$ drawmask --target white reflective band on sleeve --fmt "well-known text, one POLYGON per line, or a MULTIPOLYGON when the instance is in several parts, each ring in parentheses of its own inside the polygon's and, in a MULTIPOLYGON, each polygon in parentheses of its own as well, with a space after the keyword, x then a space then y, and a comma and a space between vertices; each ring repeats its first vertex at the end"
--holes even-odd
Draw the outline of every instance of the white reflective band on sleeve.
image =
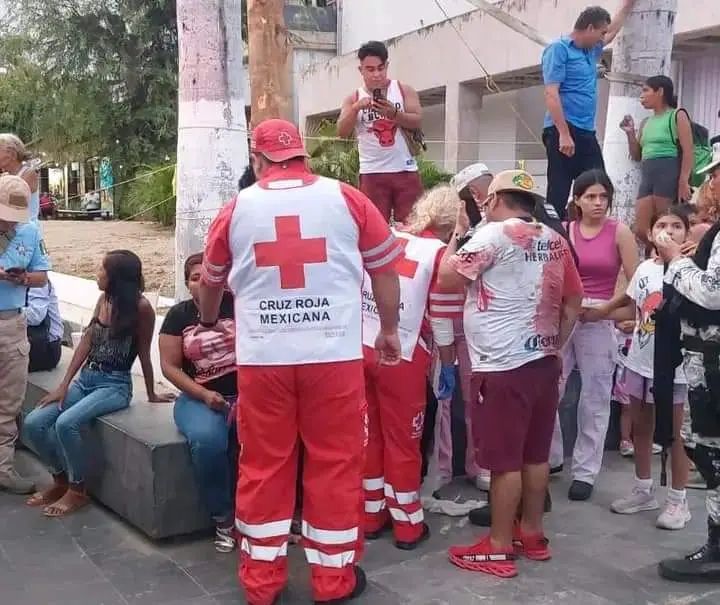
POLYGON ((384 266, 397 257, 404 254, 403 249, 399 246, 393 250, 389 253, 377 260, 369 262, 365 262, 365 268, 369 270, 384 266))
POLYGON ((241 534, 250 538, 261 539, 289 535, 292 520, 290 519, 258 524, 248 524, 236 518, 236 528, 241 534))
POLYGON ((420 523, 424 520, 423 510, 421 509, 413 513, 408 514, 400 509, 390 507, 389 511, 393 519, 396 521, 409 523, 413 525, 416 525, 420 523))
POLYGON ((429 304, 429 311, 432 313, 458 313, 464 311, 464 306, 460 305, 437 305, 429 304))
POLYGON ((386 503, 383 499, 379 501, 365 501, 365 512, 371 514, 380 512, 386 508, 386 503))
POLYGON ((319 529, 312 526, 305 521, 302 521, 302 535, 316 542, 326 545, 334 545, 351 543, 358 539, 358 529, 357 527, 346 530, 331 530, 319 529))
POLYGON ((387 249, 396 241, 394 235, 390 235, 386 240, 376 247, 366 251, 363 251, 361 254, 363 258, 369 258, 377 255, 383 252, 387 249))
POLYGON ((241 550, 248 553, 251 559, 259 561, 265 561, 270 562, 274 561, 279 557, 286 557, 288 544, 287 541, 278 547, 260 546, 251 544, 246 538, 243 538, 241 542, 241 550))
POLYGON ((383 489, 385 484, 384 477, 379 477, 377 478, 363 479, 363 488, 367 491, 374 491, 383 489))
POLYGON ((465 302, 465 294, 452 293, 448 294, 436 293, 431 292, 429 295, 431 301, 456 301, 465 302))
POLYGON ((340 569, 353 563, 355 558, 355 550, 346 551, 332 555, 324 553, 316 549, 308 548, 304 548, 308 563, 318 565, 325 567, 336 568, 340 569))
POLYGON ((405 492, 396 492, 391 484, 385 484, 384 492, 386 497, 394 499, 399 505, 407 505, 419 501, 419 494, 417 491, 405 492))

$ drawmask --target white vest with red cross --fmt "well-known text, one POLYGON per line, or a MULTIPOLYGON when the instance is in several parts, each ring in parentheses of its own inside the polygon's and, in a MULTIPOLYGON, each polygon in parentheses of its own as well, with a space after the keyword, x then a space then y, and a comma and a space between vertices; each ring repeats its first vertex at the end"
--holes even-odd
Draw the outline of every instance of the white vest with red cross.
MULTIPOLYGON (((399 276, 400 288, 399 336, 401 344, 402 359, 412 361, 415 349, 418 344, 427 349, 426 345, 419 337, 426 310, 437 254, 445 245, 441 240, 418 237, 411 234, 393 230, 394 234, 404 249, 405 255, 395 266, 399 276)), ((376 338, 380 330, 380 323, 376 305, 372 291, 370 277, 366 274, 363 284, 363 345, 374 347, 376 338)))
MULTIPOLYGON (((395 173, 408 171, 413 172, 418 171, 417 162, 410 152, 408 145, 401 129, 396 122, 379 114, 371 108, 366 108, 358 112, 356 124, 356 134, 358 142, 360 165, 360 174, 395 173)), ((387 100, 393 104, 400 112, 405 110, 404 96, 398 80, 391 80, 387 92, 387 100)), ((373 96, 362 88, 358 88, 356 97, 360 99, 373 96)))
POLYGON ((228 282, 235 296, 236 348, 238 365, 290 365, 357 360, 362 358, 360 289, 363 277, 363 265, 358 243, 359 231, 338 182, 320 177, 316 182, 305 186, 301 180, 271 181, 267 189, 257 186, 244 190, 238 195, 229 230, 229 239, 233 260, 228 282))

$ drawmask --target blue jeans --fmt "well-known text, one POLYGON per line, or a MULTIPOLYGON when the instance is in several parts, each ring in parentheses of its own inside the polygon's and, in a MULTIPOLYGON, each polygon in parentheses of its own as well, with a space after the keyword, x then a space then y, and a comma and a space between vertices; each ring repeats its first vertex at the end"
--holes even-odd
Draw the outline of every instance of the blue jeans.
POLYGON ((234 496, 233 492, 232 451, 229 438, 231 429, 228 422, 228 411, 214 411, 204 403, 181 393, 176 400, 174 410, 174 418, 178 429, 188 441, 190 449, 192 467, 200 497, 210 515, 217 521, 226 521, 233 517, 234 496))
POLYGON ((70 483, 84 482, 86 455, 80 429, 99 417, 128 407, 132 397, 132 382, 129 372, 101 372, 84 368, 77 379, 71 384, 61 408, 55 403, 34 410, 25 418, 22 429, 25 437, 52 474, 67 473, 70 483))

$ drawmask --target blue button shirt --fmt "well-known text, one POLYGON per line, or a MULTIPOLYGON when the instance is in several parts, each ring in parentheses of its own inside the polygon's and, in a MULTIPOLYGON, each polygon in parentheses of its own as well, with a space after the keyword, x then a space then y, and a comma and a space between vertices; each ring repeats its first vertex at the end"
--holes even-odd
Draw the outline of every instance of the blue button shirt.
POLYGON ((54 289, 49 279, 45 286, 38 288, 29 288, 27 300, 28 304, 25 311, 28 326, 38 326, 48 317, 50 322, 49 331, 49 342, 60 340, 64 334, 64 327, 59 310, 59 302, 54 289))
MULTIPOLYGON (((559 84, 560 99, 566 121, 578 128, 591 131, 595 131, 595 121, 597 106, 597 64, 602 55, 604 46, 602 42, 590 49, 579 48, 569 36, 563 36, 546 47, 542 56, 542 71, 545 85, 559 84)), ((555 125, 550 114, 545 114, 544 127, 549 127, 555 125)))
MULTIPOLYGON (((47 271, 52 268, 43 242, 39 225, 35 223, 16 224, 14 237, 4 252, 0 256, 0 265, 3 269, 18 268, 24 269, 28 272, 47 271)), ((5 280, 0 280, 0 310, 10 310, 24 308, 26 300, 26 287, 17 285, 5 280)))

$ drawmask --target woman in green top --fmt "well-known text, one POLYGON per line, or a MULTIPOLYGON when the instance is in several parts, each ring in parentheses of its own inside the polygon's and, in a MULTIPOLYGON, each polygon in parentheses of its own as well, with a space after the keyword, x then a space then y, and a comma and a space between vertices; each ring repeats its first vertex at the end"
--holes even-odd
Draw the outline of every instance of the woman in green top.
POLYGON ((677 109, 677 101, 672 80, 664 75, 649 77, 644 84, 640 99, 642 106, 654 113, 641 123, 637 133, 632 116, 626 115, 620 126, 627 135, 631 159, 641 162, 642 175, 636 210, 635 235, 647 245, 652 217, 667 209, 675 202, 690 201, 691 193, 689 181, 694 159, 693 138, 689 114, 683 109, 677 109))

